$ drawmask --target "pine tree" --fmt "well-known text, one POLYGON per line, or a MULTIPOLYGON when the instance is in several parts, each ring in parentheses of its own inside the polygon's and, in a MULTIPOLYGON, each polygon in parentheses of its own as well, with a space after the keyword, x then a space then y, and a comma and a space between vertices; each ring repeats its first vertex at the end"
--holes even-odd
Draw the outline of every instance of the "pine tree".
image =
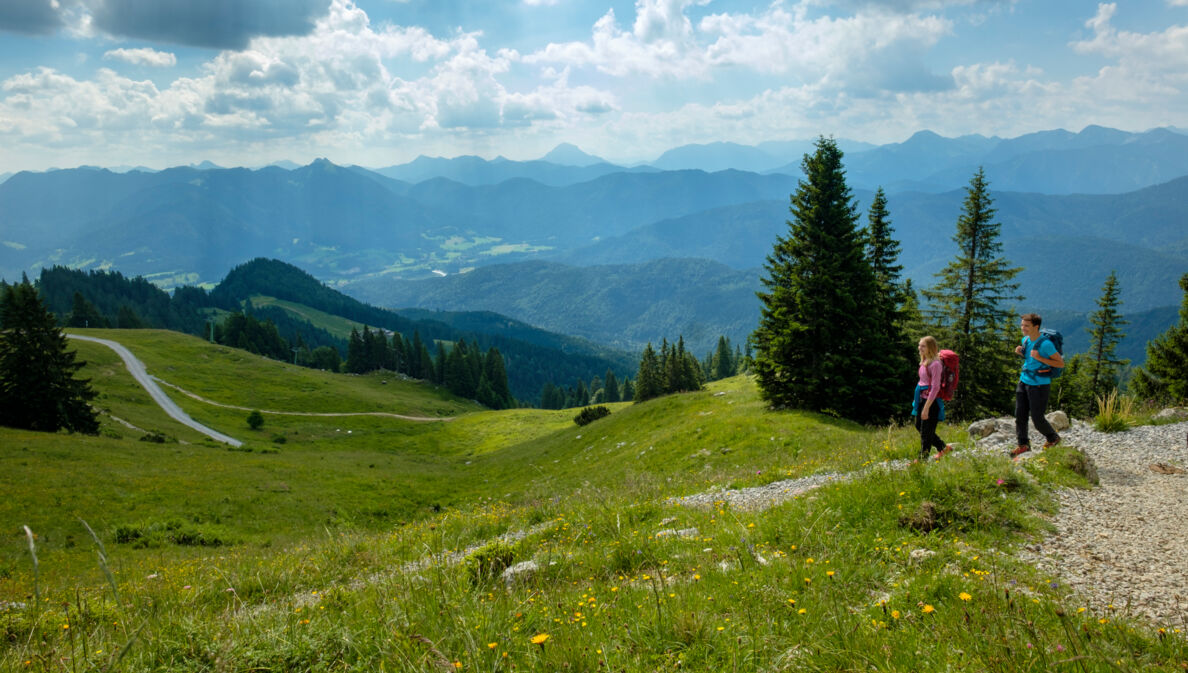
POLYGON ((76 360, 76 351, 67 351, 67 339, 57 326, 55 317, 47 308, 26 277, 21 283, 4 287, 0 299, 0 425, 53 433, 61 429, 95 435, 99 427, 97 415, 88 402, 96 397, 87 380, 75 378, 75 373, 86 364, 76 360))
POLYGON ((1090 399, 1103 398, 1116 387, 1119 377, 1119 369, 1129 364, 1129 360, 1116 358, 1115 352, 1117 344, 1126 336, 1120 329, 1128 323, 1118 311, 1120 291, 1115 271, 1111 271, 1103 287, 1102 293, 1097 302, 1099 308, 1090 315, 1091 328, 1086 328, 1091 337, 1089 352, 1091 358, 1088 375, 1090 399))
POLYGON ((1179 284, 1184 293, 1179 314, 1179 322, 1147 344, 1146 352, 1147 360, 1143 367, 1137 369, 1131 384, 1135 392, 1141 397, 1154 400, 1178 402, 1188 401, 1188 274, 1184 274, 1179 280, 1179 284))
POLYGON ((605 374, 604 381, 604 388, 605 390, 604 401, 610 403, 616 402, 620 401, 620 391, 618 382, 612 370, 608 369, 605 374))
POLYGON ((736 369, 730 346, 729 340, 724 336, 720 336, 715 350, 711 357, 709 370, 711 380, 718 380, 730 377, 736 373, 736 369))
POLYGON ((917 357, 915 345, 923 334, 911 336, 904 330, 909 301, 906 289, 899 279, 903 267, 898 261, 901 248, 900 243, 894 239, 886 195, 880 186, 876 192, 868 213, 868 222, 865 232, 865 252, 874 276, 876 291, 874 311, 876 315, 875 331, 882 341, 877 350, 892 353, 894 357, 881 363, 879 367, 871 372, 871 378, 876 382, 869 393, 877 398, 876 405, 881 408, 907 408, 900 402, 915 380, 917 357))
POLYGON ((368 371, 366 358, 367 354, 363 338, 356 327, 352 327, 352 331, 348 340, 348 349, 345 367, 346 371, 350 373, 361 373, 368 371))
POLYGON ((787 236, 780 236, 765 263, 764 291, 757 293, 761 301, 760 325, 750 338, 756 352, 753 366, 761 396, 775 408, 788 407, 830 412, 864 422, 889 419, 894 409, 875 388, 884 386, 890 372, 900 365, 894 351, 890 350, 877 322, 875 277, 864 253, 864 241, 857 228, 857 209, 845 180, 841 152, 833 139, 819 138, 814 155, 805 155, 801 165, 805 176, 790 199, 791 218, 787 236))
POLYGON ((649 342, 644 349, 635 381, 633 401, 639 403, 660 396, 663 388, 661 364, 650 342, 649 342))
POLYGON ((108 327, 108 321, 101 315, 96 307, 87 300, 77 290, 73 295, 71 312, 67 320, 67 325, 71 327, 88 328, 103 328, 108 327))
POLYGON ((510 391, 504 359, 497 347, 491 347, 485 357, 483 368, 483 376, 489 385, 496 405, 487 405, 497 409, 511 408, 514 404, 514 399, 510 391))
POLYGON ((1011 282, 1021 269, 1013 266, 1002 256, 1002 244, 999 239, 1001 225, 994 221, 995 211, 983 169, 979 168, 969 184, 953 240, 958 246, 958 255, 938 275, 938 284, 923 293, 930 303, 929 313, 943 332, 935 335, 961 356, 961 377, 959 389, 949 409, 955 418, 968 418, 987 413, 1001 413, 1009 410, 1018 362, 1009 343, 1004 343, 1001 336, 1011 330, 1014 316, 1008 302, 1022 300, 1018 293, 1018 283, 1011 282))

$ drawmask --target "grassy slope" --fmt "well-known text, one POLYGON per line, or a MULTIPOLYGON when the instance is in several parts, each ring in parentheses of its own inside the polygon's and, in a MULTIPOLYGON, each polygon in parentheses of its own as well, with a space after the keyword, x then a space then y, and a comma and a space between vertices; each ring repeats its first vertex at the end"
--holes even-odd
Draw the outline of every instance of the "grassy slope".
POLYGON ((365 325, 300 304, 264 295, 254 295, 249 299, 254 307, 268 307, 272 306, 283 309, 298 318, 309 322, 316 327, 323 329, 342 339, 348 339, 353 329, 361 330, 365 325))
POLYGON ((373 409, 459 416, 450 422, 417 423, 372 417, 320 418, 268 415, 263 433, 248 431, 241 411, 220 410, 176 394, 179 403, 201 421, 248 440, 253 452, 228 451, 163 418, 102 346, 78 345, 107 409, 143 428, 158 429, 187 443, 151 444, 106 419, 97 439, 0 430, 0 519, 9 522, 0 557, 0 601, 29 601, 35 582, 21 523, 36 531, 43 610, 0 610, 0 669, 60 670, 60 656, 102 667, 129 640, 132 646, 120 665, 132 670, 344 670, 513 670, 844 670, 874 666, 882 670, 1177 670, 1188 657, 1182 638, 1135 630, 1117 615, 1089 613, 1058 584, 1002 552, 1043 530, 1047 484, 1080 482, 1061 463, 1067 450, 1016 466, 1003 459, 959 459, 831 486, 765 511, 702 510, 665 504, 664 497, 835 470, 844 471, 913 452, 914 433, 906 429, 867 429, 807 414, 767 412, 744 377, 640 405, 614 405, 612 416, 578 429, 567 412, 524 410, 485 413, 418 384, 319 373, 271 362, 166 332, 93 332, 123 341, 161 378, 218 401, 268 409, 373 409), (514 529, 530 532, 509 550, 513 560, 534 559, 544 568, 522 587, 469 577, 464 563, 405 568, 405 564, 482 543, 514 529), (144 549, 113 541, 120 524, 141 530, 172 520, 188 531, 233 543, 215 548, 164 543, 144 549), (78 515, 90 521, 107 546, 121 602, 113 601, 78 515), (924 534, 900 524, 926 501, 935 503, 939 528, 924 534), (697 528, 692 537, 658 537, 665 528, 697 528), (913 561, 917 548, 936 555, 913 561), (548 633, 543 647, 528 638, 548 633))

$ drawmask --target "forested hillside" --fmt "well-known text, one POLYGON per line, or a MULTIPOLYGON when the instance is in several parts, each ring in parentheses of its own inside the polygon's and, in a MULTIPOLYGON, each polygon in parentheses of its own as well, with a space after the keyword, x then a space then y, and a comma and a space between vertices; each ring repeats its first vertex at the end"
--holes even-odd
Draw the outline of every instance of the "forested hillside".
MULTIPOLYGON (((484 353, 496 348, 505 360, 508 385, 515 399, 534 404, 546 382, 561 386, 602 376, 610 369, 625 377, 634 374, 635 358, 625 352, 599 347, 580 339, 553 334, 489 312, 470 316, 464 314, 442 316, 460 326, 426 316, 409 319, 389 310, 366 305, 324 285, 300 269, 275 260, 257 259, 234 268, 223 282, 209 292, 195 287, 178 288, 171 295, 139 277, 130 279, 117 272, 87 272, 56 267, 43 270, 37 284, 48 305, 63 324, 76 326, 172 329, 207 337, 214 323, 216 337, 232 345, 283 360, 294 358, 300 365, 325 366, 328 362, 351 361, 351 341, 348 334, 337 334, 279 306, 253 307, 250 298, 257 296, 278 297, 357 323, 360 331, 373 327, 376 341, 387 332, 385 348, 407 352, 414 341, 423 344, 429 358, 441 357, 434 342, 444 344, 447 355, 453 344, 464 340, 484 353), (336 353, 329 361, 323 348, 336 353), (395 345, 395 336, 401 336, 402 345, 395 345)), ((383 367, 392 361, 380 356, 355 367, 355 371, 383 367)), ((414 373, 429 378, 419 367, 414 373)))

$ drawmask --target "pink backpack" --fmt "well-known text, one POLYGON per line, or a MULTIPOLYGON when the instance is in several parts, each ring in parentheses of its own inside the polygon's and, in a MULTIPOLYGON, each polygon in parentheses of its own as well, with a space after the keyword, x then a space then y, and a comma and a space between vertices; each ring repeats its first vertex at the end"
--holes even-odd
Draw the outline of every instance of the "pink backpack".
POLYGON ((958 384, 960 360, 959 356, 956 352, 947 349, 939 350, 938 357, 943 365, 942 369, 940 389, 938 395, 943 401, 951 401, 953 397, 958 384))

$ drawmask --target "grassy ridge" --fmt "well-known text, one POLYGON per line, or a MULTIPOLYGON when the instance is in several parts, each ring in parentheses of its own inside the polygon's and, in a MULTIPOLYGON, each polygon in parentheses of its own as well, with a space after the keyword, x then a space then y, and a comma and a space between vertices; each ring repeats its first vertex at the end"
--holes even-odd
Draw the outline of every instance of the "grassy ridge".
MULTIPOLYGON (((905 428, 864 428, 808 414, 768 412, 745 377, 714 383, 708 391, 613 407, 612 416, 579 429, 568 412, 525 410, 483 413, 415 383, 319 374, 320 404, 305 401, 285 383, 308 372, 168 334, 115 333, 159 376, 216 400, 242 399, 259 408, 369 407, 393 397, 426 412, 458 415, 449 422, 418 423, 375 417, 267 416, 263 433, 247 431, 242 414, 175 395, 191 415, 248 440, 251 452, 233 451, 176 430, 185 443, 150 444, 105 419, 100 438, 0 431, 0 520, 7 521, 0 562, 0 601, 32 602, 34 586, 44 594, 39 605, 0 611, 0 670, 24 670, 101 669, 117 660, 123 670, 579 670, 996 670, 1183 670, 1188 650, 1172 624, 1164 635, 1130 624, 1121 613, 1094 614, 1054 577, 1041 576, 1008 551, 1044 531, 1052 484, 1087 486, 1068 466, 1076 449, 1054 450, 1023 464, 956 453, 955 459, 827 486, 761 512, 671 505, 667 497, 859 467, 914 453, 915 433, 905 428), (115 589, 106 582, 93 543, 75 517, 86 518, 106 545, 115 589), (539 570, 508 587, 494 576, 503 564, 536 561, 539 570), (38 580, 19 526, 26 522, 37 534, 38 580), (151 544, 115 541, 120 532, 143 533, 151 544), (493 542, 510 531, 521 538, 493 542)), ((102 352, 81 347, 106 407, 144 427, 169 427, 102 352)))

